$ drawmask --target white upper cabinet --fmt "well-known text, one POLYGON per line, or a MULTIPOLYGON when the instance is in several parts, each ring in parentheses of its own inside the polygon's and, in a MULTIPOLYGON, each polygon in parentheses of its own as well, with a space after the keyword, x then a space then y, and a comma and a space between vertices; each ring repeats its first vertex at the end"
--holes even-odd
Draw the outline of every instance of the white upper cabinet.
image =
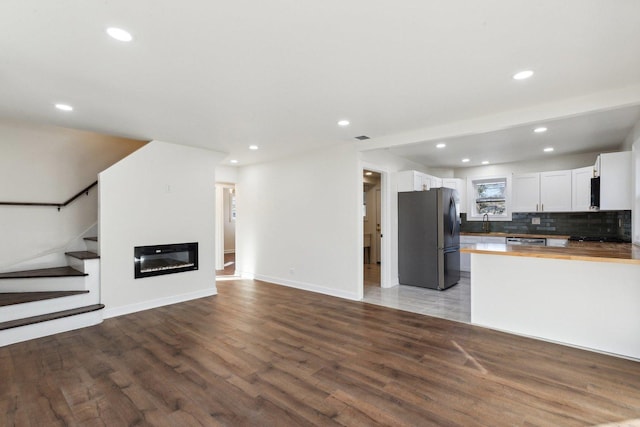
POLYGON ((632 191, 631 186, 632 176, 631 172, 632 168, 632 159, 631 152, 606 153, 599 155, 600 183, 600 210, 632 210, 632 191))
POLYGON ((426 174, 416 171, 411 170, 409 171, 405 171, 399 172, 395 174, 397 187, 397 192, 425 191, 430 188, 430 182, 426 174))
POLYGON ((566 212, 572 210, 572 170, 564 170, 562 171, 540 172, 540 210, 547 212, 566 212))
POLYGON ((540 173, 528 173, 526 174, 514 174, 512 181, 513 188, 512 193, 512 212, 535 212, 539 211, 540 197, 540 173))
POLYGON ((593 176, 593 167, 589 166, 582 168, 572 170, 572 211, 589 211, 591 204, 591 179, 593 176))
POLYGON ((408 171, 403 171, 396 174, 397 192, 426 191, 432 188, 437 188, 442 187, 442 179, 437 177, 413 170, 408 171))
POLYGON ((515 174, 513 176, 512 210, 515 212, 564 212, 572 210, 572 171, 568 170, 537 173, 515 174))

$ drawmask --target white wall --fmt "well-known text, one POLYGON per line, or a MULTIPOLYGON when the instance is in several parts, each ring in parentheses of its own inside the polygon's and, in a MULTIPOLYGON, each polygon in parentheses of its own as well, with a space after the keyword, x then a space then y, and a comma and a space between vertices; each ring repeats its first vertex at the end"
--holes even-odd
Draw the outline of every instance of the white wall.
POLYGON ((632 173, 634 178, 632 189, 633 193, 632 218, 632 236, 634 243, 640 245, 640 121, 638 121, 625 141, 624 148, 632 151, 632 173))
POLYGON ((218 183, 229 183, 229 184, 237 182, 237 176, 238 168, 233 166, 217 165, 215 173, 215 182, 218 183))
POLYGON ((362 220, 361 215, 362 193, 362 179, 358 164, 358 155, 353 145, 342 145, 289 157, 282 160, 239 168, 237 185, 236 260, 238 272, 247 277, 253 277, 280 284, 352 299, 360 299, 362 295, 362 220))
MULTIPOLYGON (((50 126, 35 125, 17 121, 1 120, 0 128, 0 201, 46 202, 59 203, 65 201, 96 180, 99 172, 142 146, 146 142, 50 126)), ((11 270, 15 264, 58 251, 62 252, 69 243, 97 221, 97 189, 93 188, 88 196, 83 196, 59 212, 55 207, 34 207, 0 206, 0 233, 3 243, 0 247, 0 270, 11 270)))
POLYGON ((215 294, 214 242, 215 194, 215 166, 224 155, 211 151, 157 141, 153 141, 100 174, 99 215, 99 236, 101 255, 101 302, 106 305, 105 318, 186 300, 215 294), (199 270, 134 280, 133 250, 135 246, 178 243, 199 242, 199 270))

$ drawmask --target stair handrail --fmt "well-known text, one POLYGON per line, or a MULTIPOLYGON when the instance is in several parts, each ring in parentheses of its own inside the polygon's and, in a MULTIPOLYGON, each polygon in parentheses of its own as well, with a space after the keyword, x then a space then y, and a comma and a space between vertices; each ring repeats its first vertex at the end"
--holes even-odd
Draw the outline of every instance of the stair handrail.
POLYGON ((34 206, 57 207, 59 212, 63 206, 64 207, 70 204, 78 198, 83 194, 88 195, 91 189, 98 184, 97 180, 86 187, 70 198, 64 202, 60 203, 34 202, 4 202, 0 201, 0 205, 21 206, 34 206))

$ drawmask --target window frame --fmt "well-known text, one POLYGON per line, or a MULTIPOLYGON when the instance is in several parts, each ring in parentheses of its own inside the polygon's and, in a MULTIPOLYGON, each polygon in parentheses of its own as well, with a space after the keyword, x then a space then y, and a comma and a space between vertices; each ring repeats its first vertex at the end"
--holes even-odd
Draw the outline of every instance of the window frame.
POLYGON ((479 213, 477 209, 477 185, 485 183, 498 182, 505 182, 505 191, 504 195, 505 211, 503 214, 488 214, 489 220, 492 221, 511 221, 512 219, 511 203, 512 181, 510 175, 500 175, 496 176, 467 177, 467 204, 468 202, 467 217, 467 221, 481 221, 485 214, 479 213))

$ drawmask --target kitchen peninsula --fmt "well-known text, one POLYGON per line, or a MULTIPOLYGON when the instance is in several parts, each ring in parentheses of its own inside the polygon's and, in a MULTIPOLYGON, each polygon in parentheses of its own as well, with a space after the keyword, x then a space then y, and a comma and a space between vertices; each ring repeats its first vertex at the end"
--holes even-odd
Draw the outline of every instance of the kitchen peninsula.
POLYGON ((570 242, 567 247, 508 246, 504 244, 477 244, 461 250, 471 254, 471 322, 478 325, 637 359, 640 359, 640 247, 629 244, 570 242))

